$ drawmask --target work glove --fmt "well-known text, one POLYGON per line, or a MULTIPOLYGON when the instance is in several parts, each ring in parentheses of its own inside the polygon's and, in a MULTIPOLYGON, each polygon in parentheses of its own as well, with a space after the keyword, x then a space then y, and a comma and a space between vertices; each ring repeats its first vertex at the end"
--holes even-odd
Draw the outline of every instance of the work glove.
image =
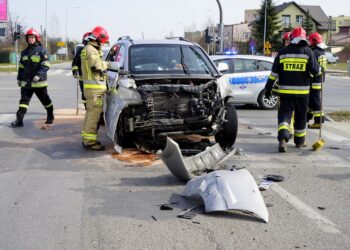
POLYGON ((272 90, 265 89, 265 97, 266 99, 270 99, 271 98, 273 94, 272 95, 272 90))
POLYGON ((18 79, 17 83, 19 87, 22 87, 22 81, 19 81, 18 79))
POLYGON ((40 79, 40 77, 38 76, 34 76, 32 82, 37 83, 40 79))
POLYGON ((78 78, 79 76, 79 71, 75 69, 76 70, 72 70, 72 74, 74 78, 78 78))

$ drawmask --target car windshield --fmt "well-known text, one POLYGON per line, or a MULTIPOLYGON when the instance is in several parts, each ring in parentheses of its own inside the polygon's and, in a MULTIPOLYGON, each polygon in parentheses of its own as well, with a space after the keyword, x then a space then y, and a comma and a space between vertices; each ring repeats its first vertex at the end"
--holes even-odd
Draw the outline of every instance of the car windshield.
POLYGON ((146 45, 134 45, 130 47, 130 70, 131 74, 178 74, 189 75, 196 74, 215 75, 218 73, 200 48, 195 46, 172 44, 158 44, 146 45))

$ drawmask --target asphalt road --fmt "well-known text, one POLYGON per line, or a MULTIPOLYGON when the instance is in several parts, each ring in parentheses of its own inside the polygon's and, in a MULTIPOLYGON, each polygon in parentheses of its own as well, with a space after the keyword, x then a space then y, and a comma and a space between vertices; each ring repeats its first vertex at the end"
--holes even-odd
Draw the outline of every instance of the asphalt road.
MULTIPOLYGON (((290 143, 287 154, 277 153, 276 128, 276 111, 264 111, 253 108, 239 108, 239 134, 236 145, 243 153, 232 158, 228 164, 247 168, 258 182, 264 174, 279 174, 287 177, 284 181, 274 185, 262 194, 269 210, 270 220, 268 225, 250 215, 234 212, 207 214, 200 213, 191 220, 176 218, 177 214, 192 204, 179 196, 185 185, 177 180, 159 160, 148 167, 131 162, 118 161, 113 156, 113 145, 106 136, 103 127, 100 132, 102 142, 107 145, 107 152, 86 152, 81 149, 80 132, 83 114, 75 115, 75 83, 66 65, 58 65, 49 73, 49 93, 53 100, 56 118, 54 125, 48 129, 44 125, 45 111, 36 97, 32 100, 22 128, 12 129, 8 124, 14 120, 19 98, 19 91, 13 74, 0 74, 0 249, 300 249, 347 249, 350 245, 350 163, 350 123, 326 122, 323 134, 327 144, 320 152, 313 152, 310 148, 296 149, 290 143), (159 204, 177 202, 172 211, 160 211, 159 204)), ((348 109, 349 78, 329 78, 326 83, 326 110, 348 109)), ((310 146, 317 138, 317 131, 308 131, 307 140, 310 146)))

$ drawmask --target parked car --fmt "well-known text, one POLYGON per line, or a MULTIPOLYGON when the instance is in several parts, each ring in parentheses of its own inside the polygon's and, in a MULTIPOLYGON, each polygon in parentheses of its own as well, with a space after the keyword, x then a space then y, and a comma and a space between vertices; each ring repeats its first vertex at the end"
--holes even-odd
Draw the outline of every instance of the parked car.
POLYGON ((328 63, 338 63, 339 61, 339 57, 333 53, 331 52, 325 52, 325 55, 328 63))
MULTIPOLYGON (((128 37, 124 37, 112 46, 107 56, 107 60, 113 65, 117 63, 119 67, 117 71, 113 67, 109 69, 107 82, 109 91, 106 96, 106 104, 104 108, 106 126, 108 136, 115 142, 117 151, 121 148, 135 143, 139 148, 161 148, 165 145, 165 137, 170 136, 189 134, 196 134, 208 136, 213 135, 216 141, 224 148, 232 146, 236 139, 238 123, 237 114, 230 95, 231 91, 225 77, 223 77, 203 49, 196 44, 180 39, 170 39, 157 41, 133 40, 128 37)), ((227 65, 221 64, 222 70, 227 70, 227 65)))
POLYGON ((224 63, 228 65, 228 71, 223 72, 227 77, 233 92, 233 102, 237 104, 256 104, 263 109, 273 109, 277 107, 278 101, 277 96, 273 96, 269 99, 265 98, 264 93, 265 93, 264 88, 268 77, 271 71, 274 59, 270 57, 247 55, 215 55, 210 57, 217 66, 220 63, 224 63))

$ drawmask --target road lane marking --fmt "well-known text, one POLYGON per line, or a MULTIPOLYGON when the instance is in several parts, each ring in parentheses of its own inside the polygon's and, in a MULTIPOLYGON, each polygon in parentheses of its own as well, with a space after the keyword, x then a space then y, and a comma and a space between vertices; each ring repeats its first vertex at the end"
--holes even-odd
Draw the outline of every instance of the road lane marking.
POLYGON ((8 126, 10 121, 13 120, 14 120, 15 116, 14 114, 1 114, 0 117, 0 128, 2 128, 8 126))
POLYGON ((322 230, 327 233, 329 233, 336 234, 341 233, 336 224, 331 221, 325 217, 321 215, 312 208, 308 206, 300 200, 295 196, 290 193, 279 185, 275 183, 271 187, 281 198, 285 199, 288 203, 294 207, 305 216, 309 218, 311 220, 322 230))

